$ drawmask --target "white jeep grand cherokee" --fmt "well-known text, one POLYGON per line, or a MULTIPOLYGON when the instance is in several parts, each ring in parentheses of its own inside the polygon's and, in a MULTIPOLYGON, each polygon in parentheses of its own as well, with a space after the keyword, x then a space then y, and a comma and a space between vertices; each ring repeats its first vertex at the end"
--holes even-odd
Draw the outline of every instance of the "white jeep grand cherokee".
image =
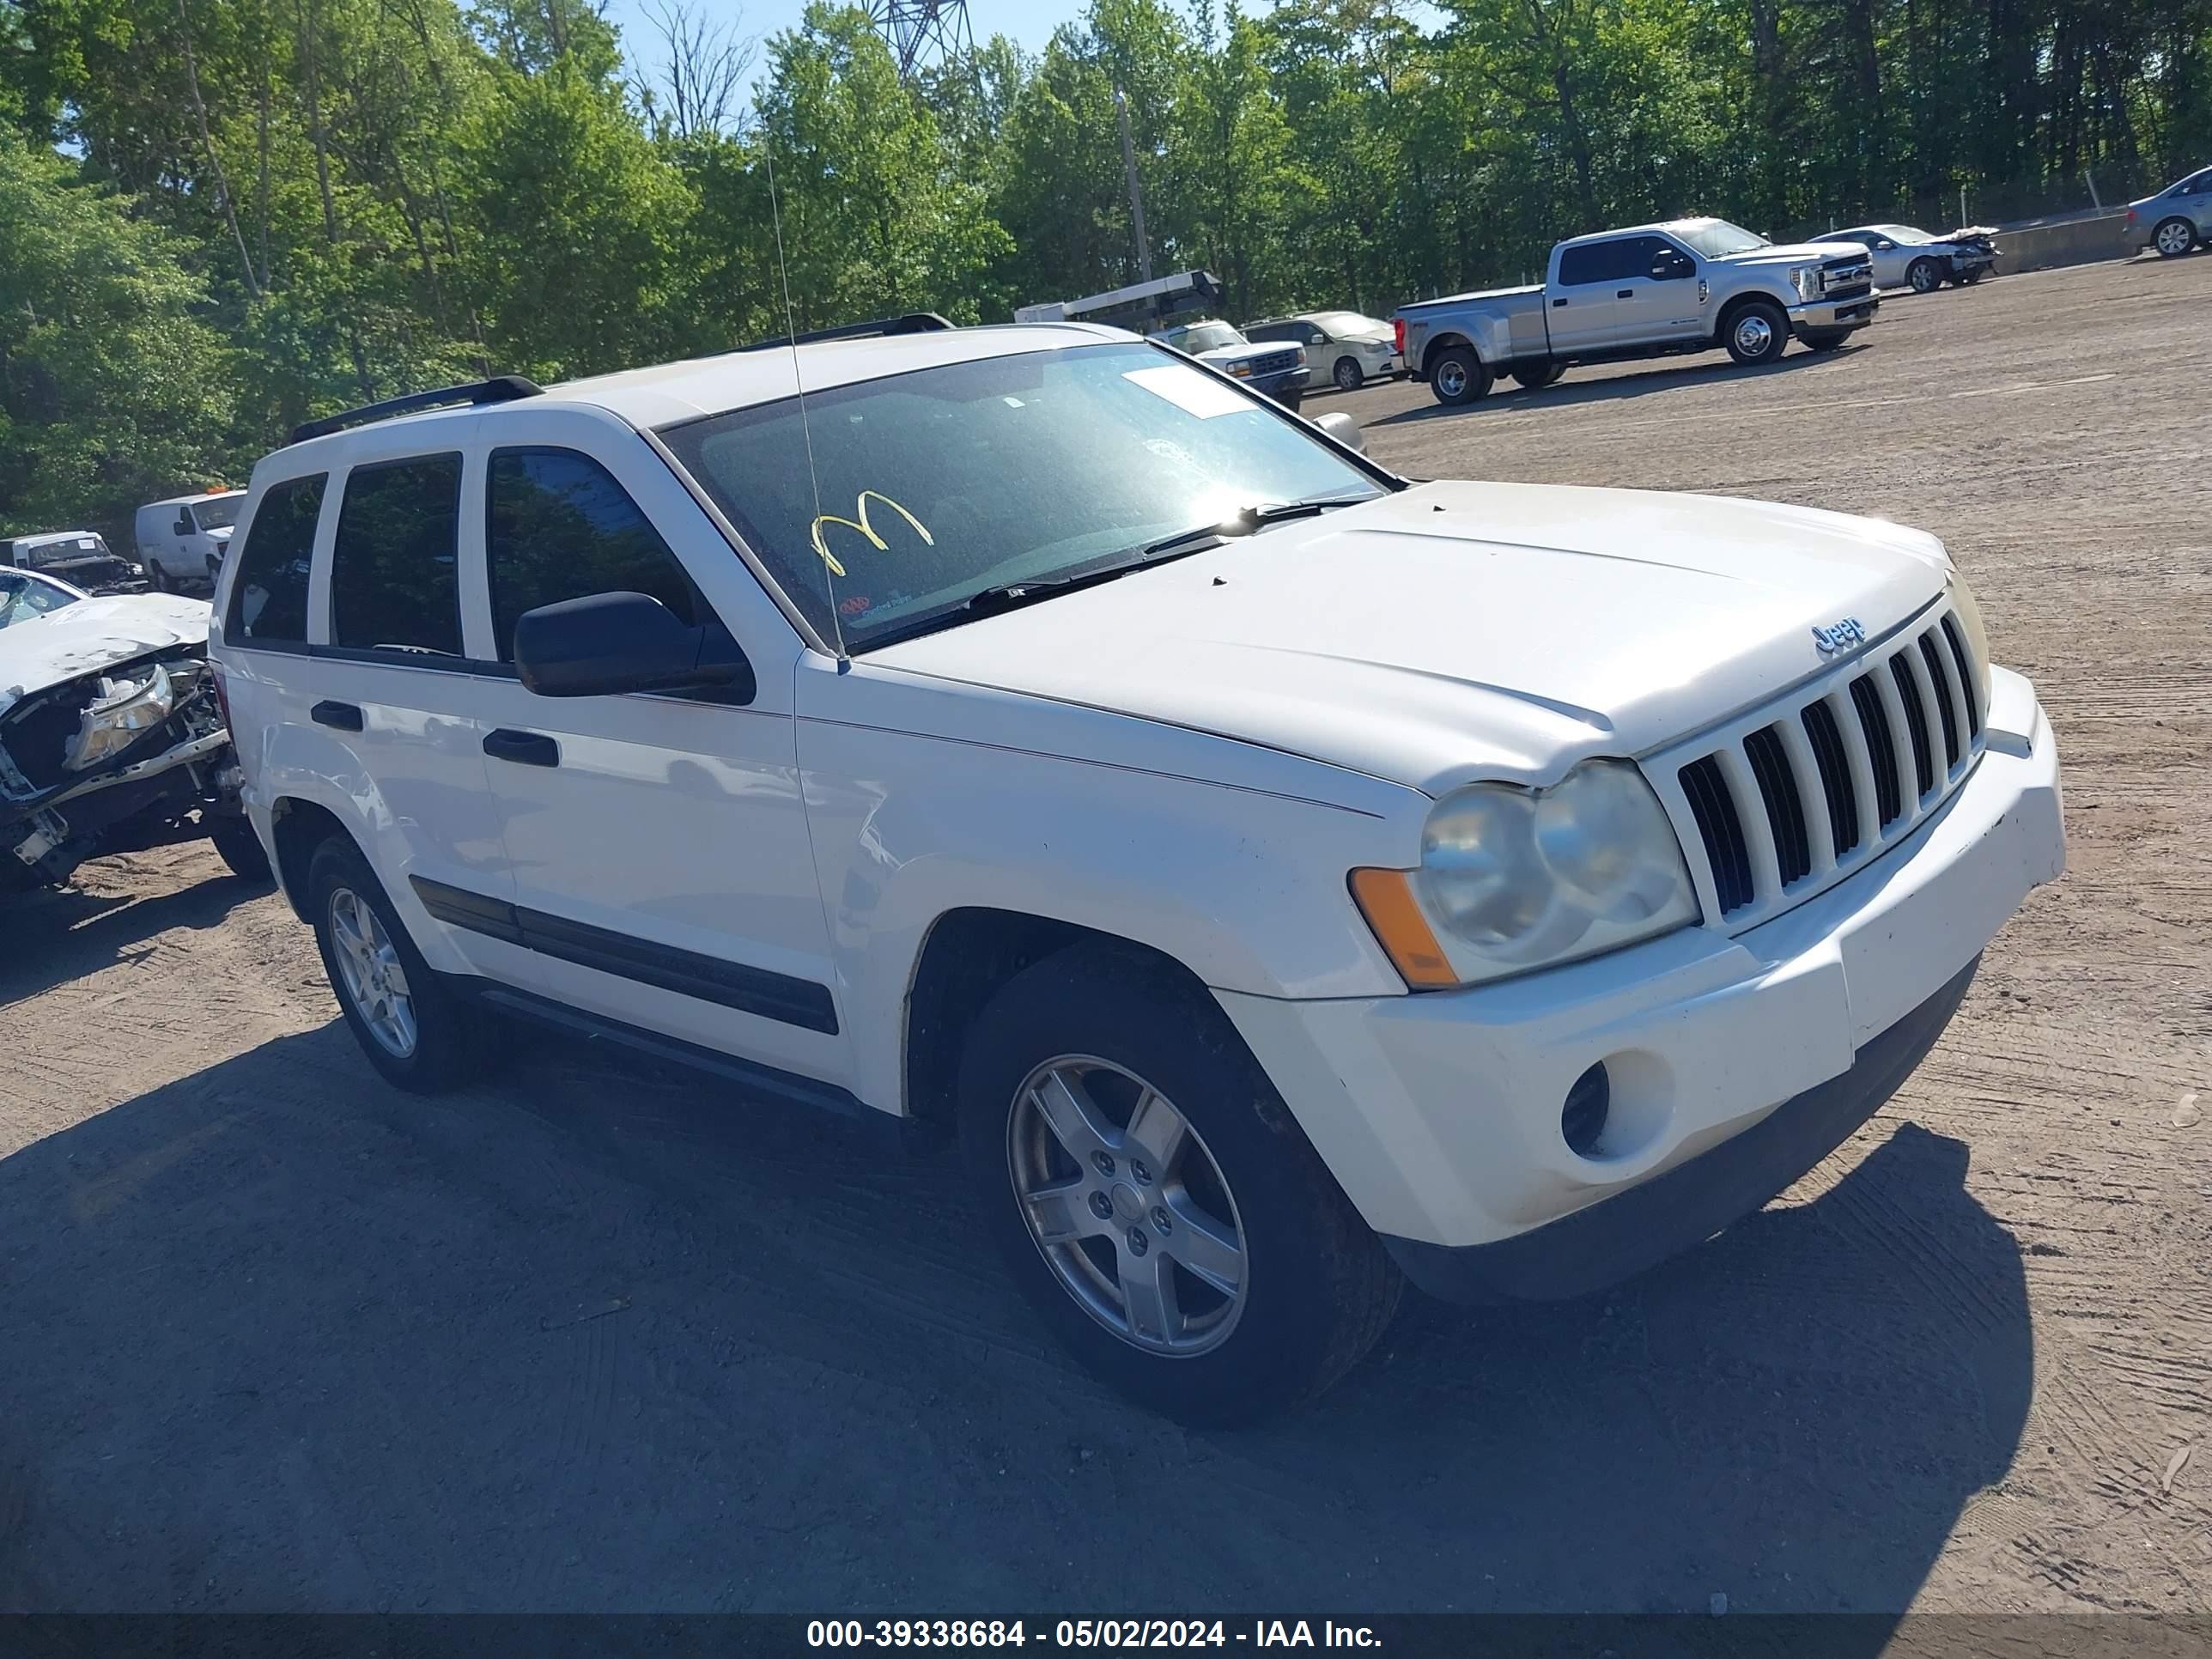
POLYGON ((1405 1279, 1455 1298, 1573 1297, 1688 1248, 1784 1190, 1885 1102, 1945 1028, 1990 936, 2064 858, 2055 741, 2028 682, 1991 664, 1974 603, 1933 537, 1884 523, 1722 498, 1404 480, 1200 364, 1112 330, 1066 325, 955 330, 922 318, 550 388, 494 380, 319 422, 256 468, 214 646, 256 823, 370 1061, 403 1088, 444 1085, 486 1056, 497 1009, 631 1042, 781 1095, 953 1126, 1012 1271, 1085 1361, 1147 1402, 1193 1419, 1243 1417, 1325 1388, 1378 1337, 1405 1279))

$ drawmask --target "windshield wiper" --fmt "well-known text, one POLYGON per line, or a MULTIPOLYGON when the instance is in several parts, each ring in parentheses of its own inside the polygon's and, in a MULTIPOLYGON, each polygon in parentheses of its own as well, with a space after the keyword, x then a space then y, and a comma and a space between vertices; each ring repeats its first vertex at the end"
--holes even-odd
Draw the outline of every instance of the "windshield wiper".
POLYGON ((1240 510, 1225 520, 1192 528, 1145 545, 1133 555, 1106 565, 1073 574, 996 584, 976 590, 952 605, 872 636, 859 649, 870 650, 988 614, 995 614, 1210 550, 1232 537, 1243 537, 1276 522, 1317 515, 1334 507, 1375 499, 1363 496, 1258 505, 1240 510))
POLYGON ((1146 545, 1142 553, 1148 558, 1204 542, 1252 534, 1261 528, 1290 520, 1315 516, 1335 507, 1357 504, 1375 497, 1364 495, 1344 498, 1319 498, 1286 503, 1257 504, 1240 509, 1223 520, 1183 531, 1146 545))

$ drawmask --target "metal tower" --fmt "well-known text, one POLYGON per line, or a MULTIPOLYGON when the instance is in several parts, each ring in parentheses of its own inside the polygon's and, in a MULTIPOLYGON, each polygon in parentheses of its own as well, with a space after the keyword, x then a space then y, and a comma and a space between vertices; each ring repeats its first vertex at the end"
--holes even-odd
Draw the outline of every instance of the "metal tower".
POLYGON ((902 78, 910 78, 918 70, 945 63, 973 52, 973 42, 965 0, 866 0, 869 20, 890 46, 902 78))

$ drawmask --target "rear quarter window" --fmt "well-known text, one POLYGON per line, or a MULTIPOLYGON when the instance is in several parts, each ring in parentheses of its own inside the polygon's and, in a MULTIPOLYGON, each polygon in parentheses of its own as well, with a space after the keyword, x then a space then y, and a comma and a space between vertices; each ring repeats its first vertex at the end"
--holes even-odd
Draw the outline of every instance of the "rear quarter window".
POLYGON ((458 528, 462 460, 456 452, 356 466, 348 476, 333 547, 331 582, 331 644, 352 649, 460 656, 462 649, 458 578, 458 528))
POLYGON ((266 489, 251 520, 244 544, 235 555, 237 567, 224 626, 224 641, 233 645, 302 645, 306 642, 308 581, 316 530, 328 476, 325 473, 275 483, 266 489))

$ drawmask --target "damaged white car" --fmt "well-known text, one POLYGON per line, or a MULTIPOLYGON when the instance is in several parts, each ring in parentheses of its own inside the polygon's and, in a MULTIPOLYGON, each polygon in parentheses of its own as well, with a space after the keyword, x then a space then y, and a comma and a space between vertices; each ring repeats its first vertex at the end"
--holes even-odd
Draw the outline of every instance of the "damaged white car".
POLYGON ((60 884, 85 860, 204 833, 235 874, 259 882, 269 878, 269 863, 239 806, 239 777, 216 684, 206 661, 209 605, 161 594, 94 597, 64 581, 22 569, 0 569, 0 893, 60 884))

